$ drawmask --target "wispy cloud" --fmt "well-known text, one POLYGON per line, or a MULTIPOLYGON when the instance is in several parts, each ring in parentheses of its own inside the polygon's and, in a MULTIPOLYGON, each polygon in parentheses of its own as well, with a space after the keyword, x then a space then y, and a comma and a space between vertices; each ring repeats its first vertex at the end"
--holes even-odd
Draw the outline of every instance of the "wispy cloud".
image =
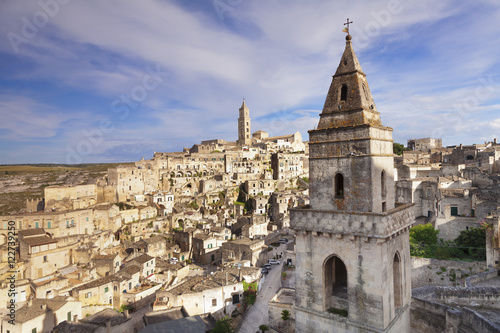
POLYGON ((209 138, 235 139, 238 109, 245 96, 253 118, 252 130, 264 129, 274 136, 299 130, 307 141, 307 131, 316 126, 330 82, 344 47, 342 28, 347 16, 352 19, 353 44, 365 72, 384 124, 393 127, 395 140, 402 142, 411 137, 442 135, 447 144, 476 141, 475 127, 498 110, 499 58, 496 50, 500 37, 500 6, 494 1, 477 1, 473 3, 458 3, 454 1, 341 1, 317 0, 307 4, 302 1, 241 1, 221 15, 211 2, 193 2, 149 0, 139 2, 128 0, 117 3, 97 1, 71 1, 60 7, 35 34, 19 45, 17 54, 7 36, 11 32, 21 35, 26 20, 33 21, 33 15, 43 10, 38 2, 6 0, 0 4, 0 36, 0 65, 2 97, 0 103, 0 138, 38 149, 32 138, 55 138, 46 149, 49 154, 63 158, 68 144, 74 149, 85 137, 81 130, 92 131, 102 118, 111 121, 115 130, 105 135, 104 142, 84 158, 95 160, 102 158, 119 160, 128 154, 133 159, 153 147, 176 150, 209 138), (163 75, 161 83, 123 117, 113 111, 113 103, 142 85, 148 68, 159 68, 163 75), (473 100, 477 87, 491 93, 473 100), (75 121, 79 122, 77 128, 67 128, 75 121), (486 84, 480 82, 491 77, 486 84))

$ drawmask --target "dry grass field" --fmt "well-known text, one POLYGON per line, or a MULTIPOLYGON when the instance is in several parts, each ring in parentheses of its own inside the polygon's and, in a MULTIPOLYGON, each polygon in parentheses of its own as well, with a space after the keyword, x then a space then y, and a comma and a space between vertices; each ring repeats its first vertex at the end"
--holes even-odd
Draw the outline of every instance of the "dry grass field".
POLYGON ((0 215, 7 215, 21 213, 24 211, 26 199, 43 197, 45 187, 53 185, 75 185, 95 183, 106 176, 108 168, 112 168, 120 164, 130 164, 128 163, 114 163, 112 164, 96 164, 74 165, 52 165, 48 164, 28 165, 0 165, 0 215))

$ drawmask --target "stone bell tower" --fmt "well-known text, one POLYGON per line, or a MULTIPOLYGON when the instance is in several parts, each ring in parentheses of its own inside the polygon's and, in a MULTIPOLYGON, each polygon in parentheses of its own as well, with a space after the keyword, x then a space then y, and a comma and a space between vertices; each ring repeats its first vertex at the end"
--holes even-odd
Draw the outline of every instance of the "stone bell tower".
POLYGON ((238 137, 237 144, 241 146, 250 146, 252 141, 251 128, 250 123, 249 108, 246 106, 244 98, 243 103, 239 110, 238 127, 238 137))
POLYGON ((410 332, 410 310, 411 290, 409 238, 409 229, 414 219, 411 205, 395 205, 395 195, 392 129, 383 126, 368 85, 366 77, 352 48, 351 36, 347 35, 345 49, 329 89, 317 129, 309 131, 310 163, 310 205, 291 210, 291 226, 296 232, 297 271, 295 311, 296 311, 296 332, 410 332))

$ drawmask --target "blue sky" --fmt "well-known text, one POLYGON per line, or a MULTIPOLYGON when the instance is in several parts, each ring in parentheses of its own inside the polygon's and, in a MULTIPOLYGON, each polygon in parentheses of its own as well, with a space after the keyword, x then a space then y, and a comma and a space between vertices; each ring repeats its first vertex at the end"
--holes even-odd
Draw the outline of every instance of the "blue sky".
POLYGON ((345 45, 345 34, 341 31, 348 16, 354 22, 351 26, 354 47, 367 78, 384 125, 394 128, 394 141, 405 143, 408 138, 441 137, 445 145, 481 143, 496 137, 500 127, 500 3, 496 0, 459 1, 403 0, 336 1, 256 0, 151 1, 1 0, 0 8, 0 163, 69 163, 134 161, 152 157, 153 151, 179 151, 203 140, 218 138, 236 141, 238 110, 244 97, 252 119, 252 132, 262 129, 275 136, 300 131, 305 141, 308 137, 307 131, 317 125, 327 91, 345 45))

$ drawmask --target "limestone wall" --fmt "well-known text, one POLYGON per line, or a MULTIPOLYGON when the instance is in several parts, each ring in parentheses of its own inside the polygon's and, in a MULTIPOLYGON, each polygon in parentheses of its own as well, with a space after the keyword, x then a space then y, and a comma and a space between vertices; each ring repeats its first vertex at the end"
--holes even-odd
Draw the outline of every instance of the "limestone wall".
POLYGON ((461 304, 474 302, 481 308, 498 302, 498 298, 499 288, 459 288, 437 287, 421 287, 413 290, 413 294, 411 306, 411 323, 412 333, 432 333, 436 332, 459 333, 471 332, 480 333, 488 333, 499 332, 500 327, 476 311, 466 307, 456 309, 457 300, 461 304), (453 307, 444 303, 454 304, 453 307))
POLYGON ((471 228, 473 227, 478 228, 480 224, 480 219, 475 217, 450 217, 448 218, 440 218, 436 219, 436 227, 440 232, 438 235, 439 238, 443 238, 445 241, 449 240, 453 240, 458 237, 461 231, 467 230, 468 227, 471 228))
POLYGON ((416 288, 424 286, 464 286, 465 280, 466 277, 482 272, 486 267, 486 262, 476 262, 450 261, 435 259, 411 257, 411 270, 412 288, 416 288))

